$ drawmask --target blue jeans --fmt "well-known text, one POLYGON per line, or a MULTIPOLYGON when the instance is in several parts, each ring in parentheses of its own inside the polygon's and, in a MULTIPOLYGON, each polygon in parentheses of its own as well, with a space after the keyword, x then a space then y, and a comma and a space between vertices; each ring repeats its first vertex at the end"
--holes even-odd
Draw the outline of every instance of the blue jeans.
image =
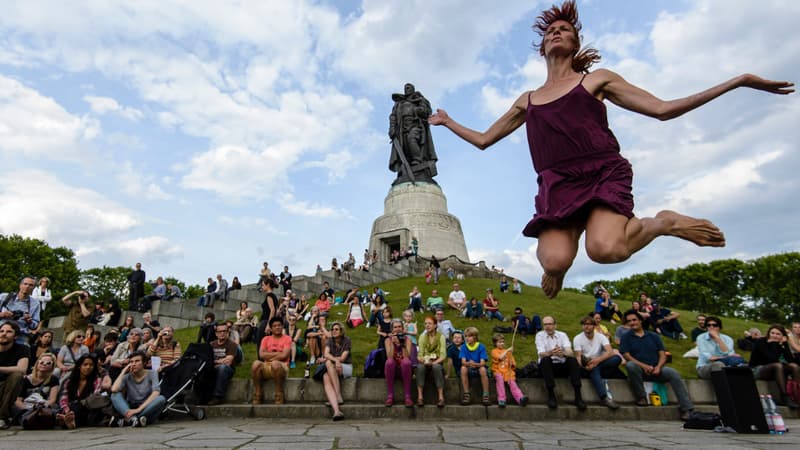
POLYGON ((215 374, 215 387, 212 395, 215 397, 224 398, 226 393, 229 382, 234 374, 234 367, 223 364, 214 368, 215 374))
POLYGON ((486 318, 490 320, 494 318, 500 321, 504 321, 504 317, 500 311, 496 310, 497 311, 486 311, 486 318))
POLYGON ((601 363, 589 372, 588 370, 589 377, 600 399, 603 400, 607 397, 607 391, 604 380, 603 374, 605 370, 611 370, 617 367, 621 364, 621 358, 615 355, 601 363))
MULTIPOLYGON (((166 398, 162 395, 160 395, 154 399, 138 414, 135 416, 138 418, 143 416, 147 418, 148 424, 155 423, 166 404, 166 398)), ((115 410, 123 417, 128 410, 132 409, 121 392, 113 393, 110 398, 115 410)))
POLYGON ((663 367, 659 376, 645 376, 641 367, 632 362, 627 362, 626 366, 629 384, 637 400, 645 398, 647 394, 645 391, 643 383, 645 380, 650 381, 666 382, 671 385, 678 399, 680 411, 687 411, 692 410, 694 406, 689 396, 686 386, 679 373, 673 369, 668 367, 663 367))

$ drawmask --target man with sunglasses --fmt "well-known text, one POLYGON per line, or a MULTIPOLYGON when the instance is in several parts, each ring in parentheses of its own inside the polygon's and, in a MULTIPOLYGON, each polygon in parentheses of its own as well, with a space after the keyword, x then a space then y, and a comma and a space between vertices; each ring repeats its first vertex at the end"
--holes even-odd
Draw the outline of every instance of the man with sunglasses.
POLYGON ((645 330, 642 326, 642 316, 636 310, 629 310, 624 313, 624 320, 631 330, 621 337, 620 350, 627 362, 628 381, 636 399, 636 406, 648 406, 647 395, 644 386, 644 380, 670 383, 678 399, 681 420, 688 420, 691 412, 694 408, 685 384, 676 370, 665 366, 666 358, 665 348, 660 336, 656 333, 645 330))
POLYGON ((696 367, 699 379, 710 379, 713 371, 719 371, 728 366, 736 366, 746 364, 746 362, 739 354, 735 353, 734 343, 732 338, 720 332, 722 328, 722 321, 718 317, 710 316, 705 318, 705 327, 707 331, 699 335, 697 339, 697 343, 699 355, 696 367))

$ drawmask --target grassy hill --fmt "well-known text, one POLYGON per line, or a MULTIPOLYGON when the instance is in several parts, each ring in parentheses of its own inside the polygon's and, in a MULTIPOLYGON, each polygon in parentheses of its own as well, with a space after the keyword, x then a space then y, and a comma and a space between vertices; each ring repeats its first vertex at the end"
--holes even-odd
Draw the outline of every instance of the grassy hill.
MULTIPOLYGON (((554 300, 547 299, 539 288, 523 286, 523 294, 499 293, 498 280, 480 279, 467 279, 458 281, 468 298, 474 296, 483 300, 486 288, 492 287, 500 303, 500 311, 506 316, 510 316, 515 307, 521 307, 525 315, 537 314, 541 316, 550 315, 556 318, 558 329, 567 333, 571 340, 581 329, 579 319, 594 309, 594 299, 587 295, 564 291, 554 300)), ((426 285, 423 277, 410 277, 380 284, 381 288, 387 292, 387 303, 392 306, 395 318, 407 307, 409 293, 414 285, 418 286, 425 300, 435 287, 445 300, 452 289, 452 281, 444 277, 438 286, 426 285)), ((369 352, 377 346, 378 338, 376 328, 367 328, 363 325, 355 329, 347 329, 346 334, 352 339, 353 351, 354 374, 362 376, 364 361, 369 352)), ((681 356, 694 346, 690 340, 677 341, 664 337, 665 348, 673 354, 673 362, 669 365, 679 371, 685 378, 696 378, 695 367, 696 359, 686 359, 681 356)), ((460 330, 472 325, 480 329, 480 340, 491 350, 492 329, 501 323, 496 321, 462 319, 455 311, 445 311, 445 316, 460 330)), ((723 332, 736 340, 741 337, 746 329, 757 327, 766 332, 767 324, 733 318, 722 318, 724 327, 723 332)), ((526 338, 517 335, 514 351, 519 367, 536 358, 535 345, 533 335, 526 338)), ((236 368, 236 378, 249 378, 249 368, 252 361, 256 359, 256 348, 254 344, 244 344, 245 362, 236 368)), ((680 320, 687 334, 696 326, 695 316, 697 312, 672 309, 681 313, 680 320)), ((176 336, 184 347, 195 340, 198 331, 196 327, 176 331, 176 336)), ((345 321, 348 307, 336 304, 330 311, 329 321, 345 321)), ((298 367, 290 372, 290 377, 303 377, 304 364, 298 361, 298 367)), ((614 299, 623 311, 629 308, 633 299, 614 299)), ((417 313, 415 318, 419 331, 423 330, 423 314, 417 313)), ((618 326, 603 322, 612 334, 618 326)), ((371 291, 374 285, 361 287, 371 291)), ((507 337, 507 345, 510 345, 510 333, 507 337)), ((749 360, 749 354, 744 353, 743 357, 749 360)), ((300 322, 299 326, 304 327, 306 322, 300 322)), ((502 325, 510 326, 510 322, 502 325)))

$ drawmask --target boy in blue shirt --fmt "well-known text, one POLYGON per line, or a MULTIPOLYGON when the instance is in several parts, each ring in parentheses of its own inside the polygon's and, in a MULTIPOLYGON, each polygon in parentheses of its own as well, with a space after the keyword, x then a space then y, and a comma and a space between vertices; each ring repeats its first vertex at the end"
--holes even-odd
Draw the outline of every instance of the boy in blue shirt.
POLYGON ((461 373, 462 389, 463 395, 461 405, 468 405, 471 401, 471 396, 469 388, 469 380, 473 378, 480 377, 482 389, 482 403, 485 407, 490 405, 487 365, 488 359, 488 353, 485 346, 478 341, 479 332, 477 328, 473 327, 467 327, 464 332, 466 343, 461 347, 460 357, 462 362, 461 373))

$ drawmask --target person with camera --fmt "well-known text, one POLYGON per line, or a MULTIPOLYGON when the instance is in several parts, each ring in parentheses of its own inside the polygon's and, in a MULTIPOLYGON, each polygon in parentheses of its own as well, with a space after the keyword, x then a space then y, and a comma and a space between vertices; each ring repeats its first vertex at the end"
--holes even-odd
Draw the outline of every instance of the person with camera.
POLYGON ((21 279, 18 292, 0 294, 0 324, 12 321, 17 324, 19 331, 16 335, 16 342, 25 345, 29 345, 32 330, 36 329, 40 321, 41 307, 41 303, 32 299, 32 293, 36 283, 35 278, 26 276, 21 279))
POLYGON ((68 294, 61 299, 68 311, 67 316, 63 326, 65 334, 68 334, 75 330, 85 330, 92 312, 88 305, 89 305, 90 296, 88 292, 84 290, 78 290, 68 294), (77 301, 73 300, 77 297, 77 301))
POLYGON ((412 363, 411 359, 412 349, 411 340, 406 338, 402 319, 396 318, 391 320, 391 331, 384 341, 386 353, 385 373, 387 389, 387 398, 384 405, 391 407, 394 403, 394 382, 396 374, 399 370, 403 382, 404 394, 404 402, 406 407, 413 407, 413 401, 411 395, 412 363))
POLYGON ((158 357, 160 362, 157 371, 160 373, 180 359, 182 352, 181 343, 174 339, 173 340, 174 330, 171 326, 165 326, 157 335, 155 339, 147 346, 147 357, 158 357))
POLYGON ((121 426, 126 424, 135 427, 144 427, 155 422, 166 404, 166 398, 160 394, 160 388, 156 372, 145 368, 148 361, 146 353, 137 350, 130 355, 128 363, 114 382, 111 389, 111 401, 115 409, 122 417, 117 424, 121 426))

